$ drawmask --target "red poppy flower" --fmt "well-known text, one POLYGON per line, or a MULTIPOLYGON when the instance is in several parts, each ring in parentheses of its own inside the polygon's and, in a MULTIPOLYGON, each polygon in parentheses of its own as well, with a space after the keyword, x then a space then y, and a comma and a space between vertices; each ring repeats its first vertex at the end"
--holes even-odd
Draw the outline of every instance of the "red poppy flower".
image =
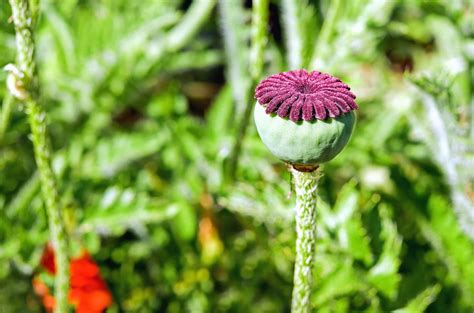
MULTIPOLYGON (((107 287, 105 282, 100 275, 100 269, 87 252, 85 250, 80 256, 71 260, 70 267, 70 288, 68 296, 68 301, 76 307, 76 313, 102 313, 112 302, 112 297, 107 287)), ((48 287, 38 279, 33 279, 33 285, 36 293, 42 298, 44 306, 49 313, 54 307, 54 297, 50 295, 48 287)), ((49 243, 45 248, 41 260, 41 264, 46 271, 54 275, 55 273, 54 250, 49 243)))
POLYGON ((107 288, 106 284, 100 276, 100 272, 98 267, 87 252, 85 252, 78 258, 71 261, 71 289, 69 293, 69 301, 76 305, 76 313, 100 313, 108 307, 112 302, 112 298, 110 293, 107 288))
MULTIPOLYGON (((83 252, 80 257, 72 260, 70 265, 71 277, 71 287, 76 288, 80 288, 85 287, 92 282, 96 281, 96 278, 100 278, 99 268, 98 267, 87 252, 83 252)), ((102 280, 99 281, 103 282, 102 280)))
POLYGON ((112 300, 111 296, 108 290, 100 289, 94 290, 72 290, 69 294, 69 301, 76 305, 76 313, 101 313, 111 304, 112 300))

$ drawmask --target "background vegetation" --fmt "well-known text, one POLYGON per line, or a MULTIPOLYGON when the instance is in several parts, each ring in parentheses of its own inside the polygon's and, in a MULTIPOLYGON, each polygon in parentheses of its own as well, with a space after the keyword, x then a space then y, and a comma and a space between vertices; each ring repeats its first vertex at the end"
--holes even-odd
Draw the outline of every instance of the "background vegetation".
MULTIPOLYGON (((252 122, 245 128, 254 59, 250 50, 251 1, 108 0, 43 0, 37 27, 38 60, 42 103, 46 106, 54 151, 54 168, 59 178, 69 233, 76 247, 84 246, 98 263, 115 300, 108 312, 289 312, 294 254, 294 224, 290 177, 284 165, 269 154, 258 137, 252 122), (239 164, 234 178, 231 174, 235 158, 239 164)), ((301 0, 271 1, 264 59, 264 75, 302 67, 330 72, 345 80, 359 97, 358 125, 351 141, 343 153, 325 167, 320 189, 319 236, 313 305, 318 312, 472 312, 474 308, 474 116, 474 3, 469 0, 301 0)), ((21 106, 11 101, 5 86, 6 73, 0 73, 0 96, 3 100, 0 128, 0 312, 41 312, 41 302, 33 294, 31 282, 49 234, 25 115, 21 106)), ((16 44, 7 1, 0 2, 0 66, 14 61, 16 44)))

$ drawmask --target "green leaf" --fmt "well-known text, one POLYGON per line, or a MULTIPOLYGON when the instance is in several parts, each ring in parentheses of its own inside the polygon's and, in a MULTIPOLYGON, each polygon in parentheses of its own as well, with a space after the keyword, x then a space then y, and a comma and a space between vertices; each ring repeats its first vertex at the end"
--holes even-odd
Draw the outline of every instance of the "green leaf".
POLYGON ((215 140, 220 139, 218 138, 224 134, 229 133, 230 129, 229 124, 232 123, 232 116, 233 112, 232 97, 231 89, 229 85, 225 85, 216 97, 214 101, 207 114, 207 128, 209 132, 215 140))
POLYGON ((317 288, 312 298, 312 303, 316 308, 320 307, 328 301, 332 300, 345 295, 361 290, 365 290, 367 287, 363 281, 350 262, 345 262, 345 263, 328 275, 324 277, 325 278, 316 284, 317 288))
POLYGON ((346 184, 345 184, 339 193, 335 204, 333 210, 331 214, 327 216, 325 222, 330 229, 334 229, 338 226, 340 226, 348 222, 355 212, 357 208, 358 200, 358 193, 355 188, 356 182, 352 181, 346 184))
POLYGON ((378 289, 381 293, 390 298, 396 297, 398 286, 401 279, 400 275, 398 271, 400 264, 399 256, 401 249, 402 239, 398 234, 396 226, 389 216, 388 208, 382 205, 379 212, 382 222, 382 231, 381 236, 384 241, 383 249, 381 254, 375 265, 369 270, 368 281, 378 289))
POLYGON ((422 234, 430 244, 436 254, 445 265, 449 273, 450 278, 460 289, 463 295, 463 301, 470 305, 474 305, 474 299, 472 295, 474 291, 474 266, 471 265, 474 258, 474 248, 471 241, 461 230, 452 209, 451 205, 443 198, 439 195, 431 195, 428 205, 430 216, 428 220, 420 215, 416 215, 416 221, 420 228, 422 234))
POLYGON ((354 259, 361 260, 367 265, 371 265, 373 258, 370 248, 369 238, 363 225, 359 215, 356 214, 345 224, 339 229, 338 233, 338 237, 340 245, 350 253, 354 259))
POLYGON ((438 294, 441 290, 441 286, 437 284, 430 287, 426 289, 419 294, 413 299, 403 308, 395 310, 394 313, 420 313, 424 312, 430 304, 434 302, 438 294))
POLYGON ((196 214, 193 207, 186 202, 181 201, 174 204, 173 206, 177 213, 175 217, 171 221, 173 231, 178 238, 184 241, 190 241, 194 239, 196 235, 197 225, 197 219, 196 214))
POLYGON ((128 134, 124 133, 117 133, 110 137, 99 140, 93 150, 84 155, 78 174, 83 177, 99 178, 110 177, 114 176, 120 170, 131 162, 150 155, 159 151, 163 144, 169 140, 170 134, 164 127, 159 130, 149 131, 141 131, 128 134))
POLYGON ((55 9, 52 5, 45 5, 44 15, 49 27, 49 31, 53 34, 57 47, 53 51, 57 52, 61 63, 57 65, 64 71, 68 73, 74 73, 76 70, 76 51, 75 47, 74 38, 71 32, 69 25, 63 18, 55 9))
POLYGON ((117 186, 107 188, 101 197, 93 197, 92 202, 85 208, 84 217, 77 229, 79 233, 86 233, 91 231, 95 231, 104 234, 122 235, 125 230, 130 229, 134 230, 140 233, 144 231, 143 226, 147 224, 155 224, 172 219, 178 212, 176 207, 163 202, 143 192, 136 192, 133 188, 124 189, 117 186))

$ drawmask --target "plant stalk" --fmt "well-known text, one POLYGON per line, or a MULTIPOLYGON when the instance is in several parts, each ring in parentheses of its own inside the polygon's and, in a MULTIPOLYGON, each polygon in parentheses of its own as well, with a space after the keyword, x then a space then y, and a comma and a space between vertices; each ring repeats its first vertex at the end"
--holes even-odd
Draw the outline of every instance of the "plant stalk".
POLYGON ((51 148, 47 137, 46 114, 38 101, 38 88, 34 58, 35 52, 35 47, 33 27, 33 21, 30 10, 28 0, 10 0, 12 14, 16 35, 17 57, 17 67, 10 66, 9 87, 10 93, 25 105, 31 130, 31 138, 41 183, 41 189, 47 211, 50 233, 56 256, 55 261, 56 268, 55 285, 55 313, 68 313, 67 295, 69 287, 69 275, 68 242, 61 210, 59 194, 55 176, 51 164, 51 148))
POLYGON ((330 5, 327 16, 325 19, 318 37, 314 51, 314 53, 311 64, 311 70, 319 67, 318 61, 319 62, 327 57, 327 53, 329 52, 328 47, 330 47, 331 40, 333 35, 336 22, 341 12, 342 4, 341 0, 333 0, 330 5))
POLYGON ((12 111, 14 104, 14 100, 13 96, 9 93, 7 93, 4 98, 3 101, 1 114, 0 121, 0 143, 2 143, 4 139, 5 134, 8 128, 11 116, 12 111))
POLYGON ((291 0, 283 0, 281 3, 281 15, 284 26, 285 41, 287 54, 288 66, 290 70, 302 68, 301 67, 303 63, 304 45, 303 33, 301 25, 301 11, 302 2, 291 0))
POLYGON ((311 298, 313 282, 313 268, 315 256, 316 240, 316 207, 317 197, 316 192, 320 176, 319 169, 311 171, 300 171, 291 167, 296 196, 296 230, 297 234, 296 245, 296 256, 294 274, 294 281, 292 299, 292 313, 307 313, 311 312, 311 298))
POLYGON ((232 148, 229 159, 229 164, 228 177, 232 182, 235 178, 242 146, 250 120, 252 111, 255 104, 255 100, 253 94, 253 90, 258 82, 262 73, 264 65, 264 51, 268 38, 267 29, 269 0, 254 0, 252 8, 252 33, 250 55, 250 68, 251 80, 249 90, 241 90, 244 95, 244 100, 247 99, 244 112, 238 125, 236 140, 232 148))

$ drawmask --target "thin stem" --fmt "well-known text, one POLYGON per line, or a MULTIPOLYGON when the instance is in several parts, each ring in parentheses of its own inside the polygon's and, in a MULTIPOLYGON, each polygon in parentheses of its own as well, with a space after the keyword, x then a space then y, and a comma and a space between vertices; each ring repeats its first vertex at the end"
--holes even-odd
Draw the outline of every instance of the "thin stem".
POLYGON ((56 272, 55 283, 56 313, 63 313, 68 311, 67 296, 69 287, 68 244, 60 203, 59 195, 54 174, 50 162, 51 150, 47 141, 46 124, 45 120, 46 114, 35 100, 29 100, 26 105, 26 109, 31 129, 32 140, 34 148, 36 162, 39 170, 42 194, 45 201, 48 215, 48 221, 53 245, 55 249, 57 274, 56 272))
POLYGON ((321 175, 318 169, 311 172, 302 172, 295 169, 291 168, 295 188, 296 198, 296 229, 297 233, 296 250, 296 256, 294 274, 294 282, 292 298, 292 313, 307 313, 311 312, 311 294, 313 282, 313 268, 315 255, 316 241, 316 207, 317 197, 316 192, 319 179, 321 175))
POLYGON ((51 237, 56 253, 56 259, 55 296, 56 300, 55 313, 64 313, 68 311, 67 295, 69 287, 69 277, 68 244, 61 210, 58 190, 54 173, 51 166, 51 150, 47 136, 46 121, 46 114, 38 101, 38 90, 34 59, 35 51, 34 37, 31 14, 27 0, 9 0, 12 8, 12 15, 16 34, 17 56, 17 68, 9 74, 15 83, 9 85, 10 92, 25 103, 26 110, 31 130, 31 138, 41 183, 41 189, 46 206, 51 237))
POLYGON ((217 0, 196 0, 198 1, 193 1, 188 11, 184 16, 179 24, 170 31, 168 38, 167 45, 167 49, 172 52, 177 50, 180 48, 192 38, 199 29, 202 24, 206 22, 214 7, 217 0))
MULTIPOLYGON (((470 79, 470 81, 468 85, 469 86, 470 94, 470 99, 471 99, 468 110, 468 116, 470 116, 470 134, 471 140, 474 140, 474 75, 469 75, 470 79)), ((468 69, 470 73, 474 73, 474 60, 471 59, 469 63, 468 69)))
POLYGON ((232 91, 236 106, 236 115, 239 119, 245 110, 250 83, 248 67, 249 64, 248 59, 249 51, 247 45, 247 37, 246 26, 244 17, 245 13, 242 1, 219 0, 219 22, 221 27, 227 66, 226 70, 226 74, 232 87, 232 91))
POLYGON ((269 0, 253 0, 252 19, 252 36, 251 57, 250 62, 252 79, 255 81, 259 79, 262 73, 263 68, 264 64, 264 53, 265 47, 267 43, 267 34, 268 12, 269 0))
POLYGON ((254 103, 253 93, 251 91, 255 86, 262 74, 264 63, 264 51, 267 41, 267 34, 268 12, 269 0, 253 0, 252 19, 251 61, 250 63, 252 80, 251 81, 250 88, 241 92, 248 98, 245 104, 245 108, 237 132, 236 140, 232 148, 229 160, 229 173, 228 177, 233 180, 237 169, 238 163, 243 141, 247 130, 254 103))
POLYGON ((337 20, 341 10, 341 0, 333 0, 328 11, 327 16, 323 24, 319 35, 317 40, 311 65, 311 69, 317 68, 319 64, 321 58, 324 58, 329 50, 329 45, 331 41, 334 30, 335 23, 337 20))
POLYGON ((284 29, 286 49, 287 53, 288 65, 290 69, 298 69, 302 66, 303 60, 303 38, 302 31, 300 23, 301 15, 300 8, 301 10, 301 2, 292 0, 283 0, 281 3, 282 17, 282 21, 284 24, 284 29))
POLYGON ((10 121, 12 111, 14 103, 14 97, 9 93, 7 93, 3 99, 1 115, 0 124, 0 142, 4 141, 3 140, 10 121))
POLYGON ((38 173, 36 171, 29 179, 21 188, 5 209, 5 213, 9 218, 20 215, 20 212, 26 210, 29 205, 40 189, 41 185, 38 173))

